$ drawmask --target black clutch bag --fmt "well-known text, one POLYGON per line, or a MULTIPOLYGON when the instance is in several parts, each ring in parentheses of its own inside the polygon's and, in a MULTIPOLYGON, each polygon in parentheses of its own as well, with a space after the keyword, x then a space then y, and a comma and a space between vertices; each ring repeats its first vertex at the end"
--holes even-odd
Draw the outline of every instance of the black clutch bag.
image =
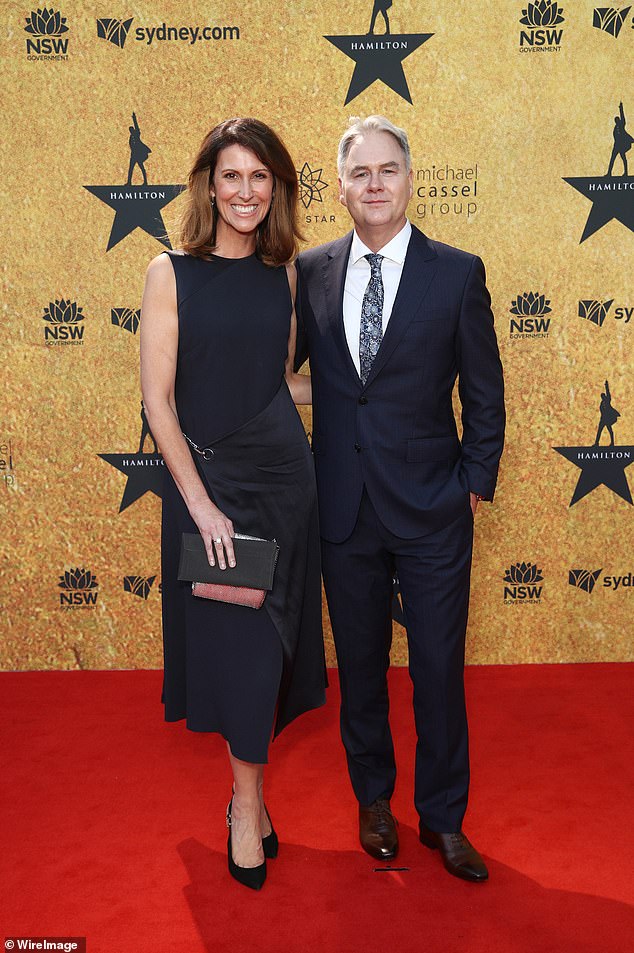
POLYGON ((216 562, 215 566, 210 566, 202 537, 198 534, 182 533, 178 580, 191 582, 194 594, 208 598, 258 607, 256 593, 261 593, 260 606, 267 591, 272 589, 279 548, 277 542, 238 534, 232 538, 237 565, 221 570, 216 562))

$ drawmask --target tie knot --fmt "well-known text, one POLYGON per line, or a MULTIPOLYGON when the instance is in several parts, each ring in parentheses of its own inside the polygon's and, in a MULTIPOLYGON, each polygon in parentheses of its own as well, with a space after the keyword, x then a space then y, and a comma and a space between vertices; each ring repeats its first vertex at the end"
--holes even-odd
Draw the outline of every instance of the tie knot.
POLYGON ((371 272, 371 277, 381 277, 381 266, 384 256, 377 253, 371 253, 364 256, 370 264, 371 272))

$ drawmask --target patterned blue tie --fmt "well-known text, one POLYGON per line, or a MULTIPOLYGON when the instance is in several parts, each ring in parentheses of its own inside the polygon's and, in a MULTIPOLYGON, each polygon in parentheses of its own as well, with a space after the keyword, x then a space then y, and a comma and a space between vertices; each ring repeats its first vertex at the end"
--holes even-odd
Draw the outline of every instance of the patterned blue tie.
POLYGON ((382 340, 382 317, 384 298, 384 291, 382 279, 381 266, 384 256, 377 254, 367 254, 365 257, 370 265, 371 275, 364 294, 361 311, 359 349, 361 381, 365 384, 382 340))

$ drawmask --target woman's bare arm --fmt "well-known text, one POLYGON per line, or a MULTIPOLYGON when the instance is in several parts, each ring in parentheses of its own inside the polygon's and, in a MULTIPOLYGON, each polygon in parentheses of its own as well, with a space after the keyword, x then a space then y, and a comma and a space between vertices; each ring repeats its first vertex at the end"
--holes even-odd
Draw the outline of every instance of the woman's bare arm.
POLYGON ((163 458, 204 541, 210 564, 214 565, 217 556, 220 568, 225 568, 225 554, 230 565, 235 565, 232 538, 234 532, 232 523, 211 501, 192 459, 191 452, 182 434, 176 408, 174 392, 178 344, 178 321, 175 277, 172 265, 167 255, 161 254, 150 263, 147 272, 142 304, 140 341, 141 345, 141 385, 146 416, 163 458), (218 545, 213 542, 220 537, 224 541, 218 545))
POLYGON ((295 265, 286 265, 287 274, 293 303, 291 319, 291 326, 288 344, 288 354, 285 366, 285 376, 292 398, 296 404, 312 404, 311 376, 294 372, 294 366, 297 331, 297 322, 295 306, 297 283, 297 276, 295 265))

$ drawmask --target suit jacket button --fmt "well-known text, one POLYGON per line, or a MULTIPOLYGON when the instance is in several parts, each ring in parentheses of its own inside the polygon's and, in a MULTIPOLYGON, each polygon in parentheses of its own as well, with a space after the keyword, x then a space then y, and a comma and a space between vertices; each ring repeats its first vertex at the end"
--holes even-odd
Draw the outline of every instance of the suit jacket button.
POLYGON ((357 443, 355 443, 354 448, 356 452, 361 452, 361 446, 357 443))
POLYGON ((360 396, 358 402, 361 405, 366 405, 368 402, 368 398, 365 396, 360 396))

